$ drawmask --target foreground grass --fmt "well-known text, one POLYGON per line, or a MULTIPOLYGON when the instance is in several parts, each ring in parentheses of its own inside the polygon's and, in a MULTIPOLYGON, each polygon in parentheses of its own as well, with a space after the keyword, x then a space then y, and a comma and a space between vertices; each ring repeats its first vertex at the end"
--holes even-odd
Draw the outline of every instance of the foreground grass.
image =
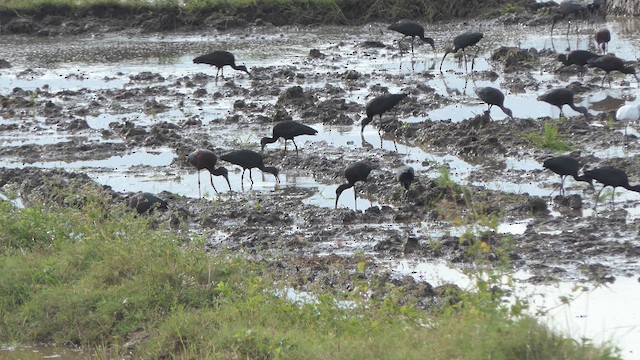
MULTIPOLYGON (((364 300, 353 294, 344 294, 356 301, 350 306, 341 305, 333 295, 317 293, 317 301, 301 304, 285 300, 275 294, 287 286, 264 266, 232 255, 215 256, 204 253, 198 240, 187 240, 166 229, 151 230, 146 220, 95 200, 75 208, 12 208, 6 201, 0 204, 0 343, 70 343, 95 349, 105 357, 161 358, 334 359, 453 359, 612 359, 611 349, 594 347, 587 342, 579 343, 555 334, 526 316, 514 316, 489 295, 490 290, 464 295, 455 304, 428 313, 401 302, 396 289, 391 288, 383 301, 364 300), (132 350, 122 346, 135 338, 141 339, 132 350)), ((344 274, 360 282, 358 274, 344 274)))

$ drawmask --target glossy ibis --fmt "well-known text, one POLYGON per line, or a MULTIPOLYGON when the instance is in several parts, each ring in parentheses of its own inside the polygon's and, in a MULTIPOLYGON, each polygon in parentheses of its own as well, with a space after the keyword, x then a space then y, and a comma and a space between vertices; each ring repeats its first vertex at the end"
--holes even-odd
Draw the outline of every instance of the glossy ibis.
POLYGON ((247 69, 245 65, 235 65, 235 58, 233 54, 229 52, 225 51, 214 51, 214 52, 196 57, 193 61, 193 63, 201 63, 206 64, 217 67, 216 77, 216 81, 218 77, 218 73, 222 72, 222 77, 224 80, 224 75, 223 66, 229 66, 236 70, 246 72, 250 77, 251 75, 247 69))
POLYGON ((194 151, 187 156, 187 162, 198 170, 198 183, 199 197, 201 197, 200 170, 205 169, 209 170, 211 184, 217 195, 218 192, 213 182, 213 176, 223 176, 226 180, 231 191, 231 188, 228 176, 228 170, 224 167, 216 167, 217 161, 217 157, 212 151, 205 149, 201 149, 194 151))
POLYGON ((594 209, 596 208, 599 200, 600 194, 605 187, 609 186, 613 187, 612 202, 614 202, 615 188, 618 187, 622 187, 628 190, 640 193, 640 185, 631 186, 629 183, 627 174, 622 170, 611 167, 603 167, 585 171, 584 174, 586 178, 595 180, 604 185, 597 194, 594 209))
POLYGON ((154 209, 158 209, 165 210, 169 208, 167 202, 159 198, 153 194, 146 192, 140 192, 129 197, 127 205, 131 208, 136 210, 138 214, 152 213, 154 209))
POLYGON ((432 38, 424 36, 424 28, 420 24, 413 22, 403 22, 390 25, 388 28, 390 30, 396 31, 404 35, 402 39, 397 43, 400 44, 406 37, 411 36, 411 48, 412 54, 414 51, 414 41, 415 37, 420 38, 424 42, 430 44, 435 54, 435 46, 434 41, 432 38))
MULTIPOLYGON (((569 18, 588 13, 587 7, 582 4, 567 0, 565 0, 560 4, 557 12, 552 18, 551 36, 553 36, 553 30, 556 24, 559 20, 563 20, 569 17, 569 18)), ((570 20, 568 20, 567 35, 568 36, 570 29, 570 20)))
POLYGON ((343 191, 349 188, 353 187, 354 197, 354 205, 357 211, 357 198, 355 184, 358 181, 366 182, 367 178, 373 168, 368 164, 364 162, 359 161, 349 165, 344 171, 344 175, 347 180, 347 184, 341 184, 336 190, 336 198, 335 207, 337 210, 338 201, 340 196, 343 191))
POLYGON ((599 30, 598 30, 595 35, 595 39, 599 48, 601 48, 603 52, 603 54, 606 54, 606 51, 608 47, 608 43, 609 43, 611 39, 611 35, 609 30, 607 28, 603 28, 599 30))
POLYGON ((445 53, 441 62, 440 68, 440 72, 442 72, 442 66, 444 61, 446 57, 449 53, 455 53, 459 50, 462 50, 463 55, 465 63, 465 72, 467 68, 467 60, 465 54, 465 48, 472 46, 476 46, 477 50, 472 60, 471 72, 473 71, 474 63, 476 57, 480 49, 476 44, 483 38, 483 33, 477 32, 467 32, 457 36, 453 40, 454 48, 448 47, 445 49, 445 53))
POLYGON ((595 53, 585 50, 574 50, 566 54, 559 54, 557 58, 558 61, 562 62, 563 66, 569 66, 574 64, 583 67, 587 64, 590 59, 595 58, 601 56, 595 53))
POLYGON ((273 128, 272 133, 272 137, 263 137, 261 140, 261 151, 263 151, 266 144, 274 143, 280 138, 284 138, 285 142, 285 152, 286 148, 287 140, 291 140, 295 146, 296 152, 296 156, 298 153, 298 149, 294 139, 295 137, 303 135, 315 135, 318 131, 308 126, 303 124, 296 121, 283 121, 276 124, 273 128))
POLYGON ((580 106, 575 106, 574 101, 574 93, 570 89, 564 88, 557 88, 548 91, 538 97, 537 100, 546 102, 552 105, 557 106, 560 110, 560 116, 564 116, 562 108, 564 105, 568 105, 570 107, 574 110, 583 114, 586 116, 590 116, 586 107, 580 106))
MULTIPOLYGON (((624 74, 633 74, 640 88, 640 80, 639 80, 634 66, 627 66, 624 60, 612 55, 604 55, 589 60, 588 65, 598 68, 606 72, 607 76, 609 79, 609 84, 611 87, 611 80, 610 71, 618 71, 624 74)), ((602 81, 601 86, 603 86, 605 78, 603 77, 602 81)))
POLYGON ((640 119, 640 104, 631 104, 629 105, 625 105, 619 108, 616 113, 616 119, 624 122, 625 126, 625 141, 626 143, 627 131, 627 127, 628 123, 636 121, 640 119))
POLYGON ((280 182, 278 174, 279 173, 277 168, 264 165, 262 156, 258 153, 250 150, 238 150, 220 156, 220 159, 239 166, 243 168, 241 179, 241 184, 243 191, 244 189, 243 184, 244 174, 247 169, 249 170, 251 185, 254 183, 252 178, 251 169, 257 168, 264 172, 266 172, 274 175, 278 183, 280 182))
POLYGON ((505 107, 504 104, 505 97, 503 93, 499 89, 492 87, 480 87, 475 90, 475 92, 482 101, 488 105, 489 113, 493 105, 497 106, 507 115, 513 120, 513 117, 511 109, 505 107))
POLYGON ((543 164, 543 167, 561 176, 561 182, 559 186, 554 189, 550 195, 551 196, 556 189, 560 188, 560 195, 564 196, 565 192, 563 184, 567 176, 572 176, 577 181, 581 181, 588 182, 592 186, 590 179, 583 175, 579 177, 578 172, 580 168, 580 163, 573 157, 566 155, 561 155, 545 160, 543 164))
POLYGON ((401 93, 399 94, 391 94, 381 95, 377 96, 366 104, 366 118, 362 120, 361 127, 361 132, 363 132, 365 126, 370 123, 375 115, 379 115, 381 120, 382 115, 396 105, 402 100, 408 96, 408 94, 401 93))
POLYGON ((409 166, 404 166, 399 168, 397 172, 396 177, 397 181, 402 185, 405 190, 404 194, 406 198, 411 184, 415 178, 415 172, 413 167, 409 166))

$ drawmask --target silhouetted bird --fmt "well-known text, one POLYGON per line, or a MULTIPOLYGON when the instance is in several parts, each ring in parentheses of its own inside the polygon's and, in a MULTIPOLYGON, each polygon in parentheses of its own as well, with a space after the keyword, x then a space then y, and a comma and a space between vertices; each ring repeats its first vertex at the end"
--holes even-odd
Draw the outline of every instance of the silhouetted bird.
POLYGON ((397 181, 402 185, 405 190, 404 194, 406 198, 411 184, 415 178, 415 172, 412 166, 404 166, 399 168, 397 172, 396 177, 397 181))
POLYGON ((512 111, 504 106, 505 95, 498 89, 491 87, 480 87, 475 90, 475 92, 480 99, 488 105, 489 113, 493 105, 497 106, 507 115, 512 119, 513 119, 512 111))
POLYGON ((632 104, 628 105, 625 105, 619 108, 616 113, 616 119, 619 121, 623 121, 625 126, 625 141, 626 143, 627 131, 627 127, 629 122, 639 121, 640 117, 640 104, 632 104))
POLYGON ((442 73, 442 65, 446 57, 450 53, 455 53, 459 50, 462 50, 465 63, 465 72, 467 68, 467 60, 465 54, 465 48, 472 46, 476 46, 477 50, 472 60, 472 64, 471 71, 473 71, 474 63, 476 57, 480 49, 476 44, 483 38, 483 33, 477 32, 467 32, 462 34, 455 37, 453 41, 454 48, 448 47, 445 49, 445 53, 441 62, 440 69, 442 73))
POLYGON ((243 168, 242 177, 241 175, 242 188, 244 191, 243 182, 244 174, 247 169, 249 169, 250 179, 252 186, 254 182, 252 178, 251 171, 252 168, 257 168, 264 172, 266 172, 274 175, 278 183, 280 182, 278 174, 279 174, 278 169, 274 167, 264 165, 262 157, 259 153, 249 150, 238 150, 220 156, 220 159, 239 166, 243 168))
POLYGON ((128 203, 127 205, 131 208, 136 210, 138 214, 152 213, 154 209, 158 209, 165 210, 169 208, 167 202, 159 198, 153 194, 146 192, 140 192, 129 197, 128 203))
MULTIPOLYGON (((640 80, 639 80, 634 66, 626 66, 625 61, 615 56, 609 55, 604 55, 589 60, 588 65, 601 69, 605 71, 609 80, 609 84, 611 87, 611 80, 610 71, 618 71, 624 74, 633 74, 640 88, 640 80)), ((604 76, 602 80, 601 87, 604 83, 604 76)))
POLYGON ((361 127, 361 132, 363 132, 365 126, 370 123, 375 115, 379 115, 381 119, 383 113, 385 113, 396 105, 402 100, 408 96, 408 94, 389 94, 377 96, 366 104, 366 118, 362 120, 361 127))
POLYGON ((357 209, 357 198, 355 184, 358 181, 366 182, 368 176, 373 168, 369 164, 362 162, 358 161, 358 162, 353 163, 346 168, 344 172, 344 175, 347 180, 347 184, 341 184, 336 190, 336 198, 335 207, 337 210, 338 201, 340 196, 343 191, 349 188, 353 187, 355 208, 357 209))
MULTIPOLYGON (((566 0, 561 3, 556 14, 552 18, 551 36, 553 36, 553 30, 557 22, 564 19, 574 17, 578 15, 583 15, 588 13, 587 7, 582 4, 566 0)), ((567 37, 570 30, 570 21, 569 19, 567 30, 567 37)))
POLYGON ((627 174, 622 170, 611 167, 604 167, 590 170, 584 172, 586 178, 595 180, 604 185, 597 194, 594 209, 596 208, 599 200, 600 194, 605 187, 609 186, 613 187, 612 202, 614 202, 615 188, 618 187, 622 187, 628 190, 640 193, 640 185, 631 186, 629 183, 627 174))
POLYGON ((414 41, 415 37, 420 38, 424 42, 430 44, 435 53, 435 46, 434 41, 432 38, 424 36, 424 28, 420 24, 413 22, 403 22, 390 25, 388 28, 390 30, 397 31, 405 36, 397 43, 400 44, 406 37, 411 36, 411 48, 412 54, 414 51, 414 41))
POLYGON ((209 171, 211 184, 217 194, 218 192, 213 182, 213 176, 223 176, 226 180, 231 191, 230 183, 228 177, 228 170, 223 167, 216 168, 217 161, 217 157, 212 151, 205 149, 200 149, 195 151, 194 151, 187 156, 187 162, 198 170, 198 183, 199 197, 201 197, 200 172, 201 169, 206 169, 209 171))
POLYGON ((561 181, 560 185, 554 189, 550 195, 551 196, 559 186, 561 197, 564 196, 565 192, 563 184, 567 176, 572 176, 577 181, 581 181, 588 182, 592 186, 590 179, 585 176, 579 176, 578 172, 580 168, 580 163, 573 157, 566 155, 561 155, 545 160, 542 166, 561 176, 561 181))
POLYGON ((216 78, 218 78, 218 73, 222 72, 222 77, 224 80, 224 75, 223 66, 231 66, 233 69, 245 72, 250 76, 251 76, 245 65, 236 65, 234 56, 232 53, 225 51, 214 51, 214 52, 196 57, 193 61, 193 63, 201 63, 206 64, 217 67, 216 78))
POLYGON ((573 64, 584 67, 590 59, 594 58, 599 57, 599 55, 589 51, 585 50, 573 50, 566 55, 564 54, 558 54, 557 60, 563 63, 563 66, 569 66, 573 64))
POLYGON ((610 32, 607 28, 603 28, 603 29, 598 30, 595 35, 595 38, 598 45, 602 50, 604 55, 606 53, 608 47, 608 43, 611 41, 611 36, 610 32))
POLYGON ((569 105, 572 109, 585 115, 586 116, 590 116, 586 107, 580 106, 575 106, 573 96, 574 98, 574 93, 570 89, 564 88, 557 88, 548 91, 538 97, 538 101, 543 101, 556 106, 560 109, 560 116, 565 116, 562 109, 563 105, 569 105))
POLYGON ((285 138, 285 152, 286 150, 287 140, 291 140, 295 146, 296 152, 296 156, 298 153, 298 149, 296 144, 294 138, 301 135, 315 135, 318 131, 306 125, 300 123, 296 121, 283 121, 276 124, 273 128, 272 133, 272 137, 263 137, 261 140, 261 151, 263 151, 266 144, 274 143, 280 138, 285 138))

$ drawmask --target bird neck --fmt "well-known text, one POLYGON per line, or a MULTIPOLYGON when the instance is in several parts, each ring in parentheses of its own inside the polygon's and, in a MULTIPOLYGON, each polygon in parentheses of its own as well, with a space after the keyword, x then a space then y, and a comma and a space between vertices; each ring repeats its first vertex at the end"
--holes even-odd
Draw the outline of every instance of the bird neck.
POLYGON ((339 197, 341 193, 345 190, 350 188, 354 186, 354 183, 348 183, 344 184, 344 183, 339 186, 338 187, 336 190, 337 197, 339 197))
POLYGON ((264 144, 268 144, 276 142, 278 138, 274 137, 264 137, 261 139, 261 143, 264 144))
POLYGON ((640 185, 636 185, 632 186, 631 185, 627 185, 623 187, 628 190, 640 193, 640 185))
POLYGON ((211 175, 218 176, 224 176, 226 177, 228 173, 228 170, 224 167, 218 167, 218 168, 211 170, 211 169, 209 170, 211 174, 211 175))

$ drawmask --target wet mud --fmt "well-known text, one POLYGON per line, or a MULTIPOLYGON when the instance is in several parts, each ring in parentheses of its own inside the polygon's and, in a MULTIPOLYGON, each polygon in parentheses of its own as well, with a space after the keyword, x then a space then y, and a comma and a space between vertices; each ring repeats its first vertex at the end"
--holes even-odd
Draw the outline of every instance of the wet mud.
MULTIPOLYGON (((639 195, 618 188, 614 204, 606 198, 594 212, 594 192, 570 179, 565 184, 569 197, 549 196, 561 179, 541 167, 545 158, 570 152, 589 168, 610 165, 625 169, 633 183, 640 182, 639 141, 633 130, 625 139, 623 124, 612 120, 617 106, 636 97, 637 83, 621 75, 614 75, 614 88, 600 87, 602 73, 592 70, 581 76, 581 68, 561 68, 555 59, 564 49, 505 46, 487 38, 479 70, 466 76, 461 58, 450 59, 441 75, 429 50, 419 45, 420 57, 414 58, 389 35, 382 42, 377 36, 384 24, 347 28, 315 27, 307 29, 259 26, 226 35, 221 44, 232 50, 250 42, 245 31, 263 34, 260 43, 286 48, 283 39, 303 31, 313 34, 334 34, 329 42, 300 40, 292 45, 296 60, 282 61, 257 49, 242 53, 251 60, 251 77, 226 68, 225 79, 215 79, 214 68, 179 66, 219 42, 190 36, 171 41, 172 34, 133 40, 122 34, 110 35, 98 31, 97 39, 110 38, 108 45, 81 36, 81 52, 55 40, 31 50, 15 48, 2 63, 12 81, 0 95, 0 156, 0 192, 25 204, 42 201, 67 206, 82 203, 84 190, 99 192, 115 206, 124 206, 140 189, 130 184, 125 192, 100 181, 101 174, 125 171, 129 179, 152 174, 151 181, 190 175, 189 193, 159 191, 155 194, 169 204, 146 215, 186 237, 195 232, 208 239, 205 251, 244 253, 271 266, 302 289, 355 289, 350 273, 378 281, 382 292, 387 281, 404 287, 425 306, 451 300, 452 288, 441 289, 441 284, 418 283, 408 274, 394 274, 386 263, 407 259, 450 263, 463 269, 477 254, 478 241, 489 245, 480 256, 497 264, 505 253, 514 269, 532 274, 530 282, 585 279, 610 283, 618 277, 638 276, 638 217, 639 195), (239 190, 240 169, 223 162, 237 182, 215 195, 204 172, 200 174, 205 196, 198 199, 195 172, 184 159, 194 149, 207 148, 219 155, 242 147, 259 151, 259 138, 269 135, 275 122, 290 119, 323 129, 322 141, 309 136, 298 142, 298 155, 290 142, 285 153, 282 140, 265 148, 265 164, 276 166, 287 180, 278 185, 255 169, 252 176, 261 184, 239 190), (581 98, 611 97, 600 105, 592 101, 589 117, 567 111, 568 117, 561 119, 547 107, 541 116, 520 115, 526 110, 514 108, 514 119, 505 118, 498 108, 488 113, 472 93, 476 82, 490 82, 512 95, 523 94, 533 109, 542 105, 526 98, 552 87, 569 86, 581 98), (356 160, 367 161, 374 169, 366 183, 356 185, 357 204, 333 206, 336 185, 344 181, 342 170, 356 160), (389 113, 374 120, 356 140, 341 141, 345 133, 358 134, 366 102, 372 95, 404 91, 410 96, 389 113), (541 134, 550 122, 571 150, 559 151, 542 148, 530 140, 532 134, 541 134), (169 156, 170 161, 159 164, 144 160, 121 169, 111 159, 142 151, 169 156), (395 170, 405 164, 416 168, 417 179, 406 194, 395 179, 395 170), (175 73, 134 65, 162 53, 158 66, 175 67, 175 73), (480 111, 454 110, 444 119, 433 118, 436 111, 460 105, 479 106, 480 111), (406 152, 424 151, 439 157, 410 158, 406 152), (437 179, 446 167, 455 183, 437 179), (315 185, 298 187, 297 178, 315 185), (233 37, 245 37, 239 45, 230 42, 233 37), (84 164, 72 169, 64 165, 77 162, 84 164), (362 260, 367 263, 365 271, 357 267, 362 260), (106 75, 96 78, 91 68, 106 75), (524 224, 513 231, 508 224, 524 224), (379 65, 378 58, 393 66, 379 65)), ((472 25, 485 29, 501 25, 500 35, 523 28, 505 17, 472 25)), ((539 19, 540 25, 529 30, 532 37, 548 32, 548 25, 539 19)), ((4 37, 5 44, 23 42, 24 38, 4 37)), ((451 40, 441 33, 435 35, 440 44, 451 40)), ((354 196, 349 190, 340 199, 354 196)))

